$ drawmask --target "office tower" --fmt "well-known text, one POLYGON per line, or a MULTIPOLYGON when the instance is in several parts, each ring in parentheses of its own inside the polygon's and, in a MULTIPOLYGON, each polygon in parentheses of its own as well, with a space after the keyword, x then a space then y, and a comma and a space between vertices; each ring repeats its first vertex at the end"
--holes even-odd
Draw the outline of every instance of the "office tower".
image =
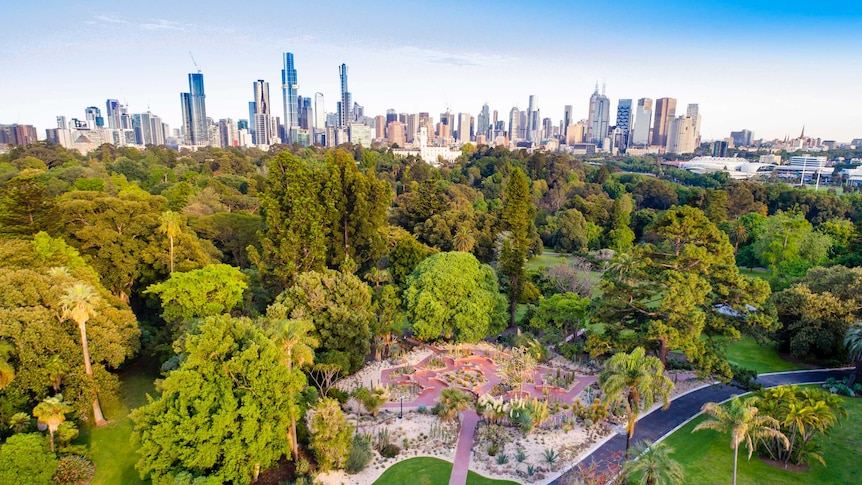
POLYGON ((482 107, 481 111, 477 118, 477 124, 476 135, 483 135, 487 137, 489 132, 489 127, 491 124, 490 116, 489 107, 486 102, 482 107))
POLYGON ((235 147, 239 146, 239 135, 236 123, 232 119, 228 118, 226 119, 220 119, 218 123, 220 139, 220 145, 223 147, 235 147))
POLYGON ((640 98, 638 102, 635 114, 633 127, 631 131, 631 137, 629 146, 645 146, 649 145, 650 139, 650 130, 652 119, 653 100, 649 98, 640 98))
POLYGON ((348 69, 345 63, 339 66, 341 94, 341 99, 338 105, 338 128, 344 128, 353 121, 352 111, 353 103, 351 94, 348 90, 348 69))
POLYGON ((203 74, 199 72, 189 74, 189 87, 190 89, 188 93, 181 93, 181 106, 183 117, 183 131, 187 143, 194 146, 202 146, 209 143, 209 134, 206 120, 205 97, 203 74))
POLYGON ((105 114, 107 119, 108 127, 112 129, 121 129, 122 127, 121 122, 122 106, 117 99, 106 99, 106 112, 105 114))
POLYGON ((673 98, 661 98, 656 101, 655 105, 652 140, 651 145, 663 147, 667 146, 668 136, 670 125, 674 119, 675 115, 677 100, 673 98))
POLYGON ((101 115, 100 108, 93 106, 85 108, 85 116, 87 120, 90 129, 95 129, 104 126, 104 119, 101 115))
POLYGON ((753 132, 744 128, 743 130, 739 131, 733 132, 732 131, 730 135, 733 141, 734 146, 738 147, 747 146, 751 146, 753 139, 753 132))
POLYGON ((514 106, 510 111, 509 126, 509 135, 510 141, 515 142, 520 141, 521 113, 519 109, 514 106))
POLYGON ((699 113, 699 104, 688 104, 686 113, 686 117, 687 116, 693 119, 693 123, 695 142, 695 147, 699 146, 701 141, 700 135, 701 121, 701 116, 699 113))
POLYGON ((315 133, 321 132, 325 129, 326 121, 326 113, 324 105, 324 95, 321 92, 315 93, 314 104, 314 110, 315 120, 314 127, 315 133))
POLYGON ((605 139, 608 135, 610 107, 610 100, 604 93, 604 87, 602 93, 599 95, 598 84, 596 84, 596 88, 590 99, 586 138, 588 143, 593 143, 598 146, 602 146, 605 139))
POLYGON ((535 95, 530 95, 527 113, 525 138, 529 142, 537 142, 539 137, 540 122, 539 113, 537 106, 537 100, 535 95))
POLYGON ((457 138, 459 143, 468 143, 470 140, 470 133, 471 115, 468 113, 459 113, 458 118, 458 123, 457 138))
MULTIPOLYGON (((312 99, 307 97, 298 97, 299 113, 299 124, 298 128, 305 130, 313 130, 314 114, 312 103, 312 99)), ((285 133, 290 130, 285 129, 285 133)))
POLYGON ((57 128, 60 129, 67 129, 67 124, 66 117, 64 116, 57 116, 56 118, 57 124, 57 128))
POLYGON ((269 94, 269 84, 263 80, 258 80, 253 83, 254 101, 249 104, 250 112, 250 120, 252 124, 253 143, 256 145, 269 145, 273 134, 272 129, 271 110, 269 94))
POLYGON ((620 132, 620 140, 617 141, 617 148, 624 153, 629 144, 632 115, 632 99, 620 99, 618 103, 618 107, 616 119, 616 127, 620 132))
POLYGON ((567 130, 569 126, 573 123, 573 105, 564 105, 564 115, 562 129, 562 135, 564 139, 567 135, 567 130))
POLYGON ((577 144, 583 143, 584 139, 585 129, 585 120, 580 121, 569 125, 566 130, 566 145, 571 146, 577 144))
POLYGON ((693 153, 696 147, 695 128, 695 122, 694 118, 687 116, 675 118, 670 124, 667 134, 668 139, 666 148, 668 153, 680 154, 689 153, 693 153))
POLYGON ((383 115, 377 115, 375 118, 375 138, 383 139, 386 135, 385 129, 386 127, 386 117, 383 115))
POLYGON ((282 85, 284 108, 284 119, 283 117, 284 133, 286 138, 285 142, 290 143, 294 140, 290 139, 292 129, 299 127, 298 104, 297 92, 298 88, 297 73, 294 63, 294 54, 286 51, 283 55, 283 68, 281 72, 282 85))
POLYGON ((712 157, 727 157, 727 151, 728 145, 727 141, 721 141, 717 141, 713 142, 712 149, 712 157))
POLYGON ((419 129, 419 116, 416 114, 408 114, 406 117, 406 143, 412 143, 414 142, 419 129))
POLYGON ((388 144, 391 146, 396 145, 399 147, 405 147, 404 126, 400 121, 395 120, 388 123, 386 128, 388 144))
POLYGON ((15 123, 17 124, 5 125, 0 124, 0 144, 8 144, 25 146, 37 142, 37 132, 35 127, 31 125, 22 125, 15 123))
POLYGON ((392 109, 387 109, 386 114, 386 122, 388 127, 388 124, 394 121, 400 121, 397 114, 396 110, 392 109))
POLYGON ((552 138, 553 134, 553 124, 551 118, 544 118, 542 121, 542 132, 540 140, 548 140, 552 138))

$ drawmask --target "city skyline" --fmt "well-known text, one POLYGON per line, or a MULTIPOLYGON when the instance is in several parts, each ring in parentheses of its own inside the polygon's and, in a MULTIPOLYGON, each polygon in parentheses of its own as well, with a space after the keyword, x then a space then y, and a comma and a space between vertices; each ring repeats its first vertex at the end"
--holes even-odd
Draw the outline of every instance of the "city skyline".
MULTIPOLYGON (((289 35, 277 27, 276 15, 251 19, 245 14, 214 16, 205 12, 189 13, 194 5, 171 6, 171 20, 161 19, 158 1, 152 9, 91 1, 83 10, 59 3, 49 12, 18 4, 9 7, 10 14, 20 21, 10 24, 10 39, 27 39, 37 21, 46 30, 38 42, 12 41, 0 50, 0 62, 9 67, 0 79, 0 122, 34 124, 41 132, 56 125, 56 116, 82 117, 87 106, 104 106, 106 99, 117 99, 135 113, 151 111, 173 127, 182 126, 175 94, 184 90, 183 81, 197 70, 189 56, 191 50, 206 77, 207 113, 211 118, 246 118, 249 84, 259 79, 279 85, 285 52, 294 53, 300 97, 324 94, 326 113, 335 113, 341 91, 337 74, 341 63, 350 66, 350 94, 372 116, 393 108, 398 112, 465 112, 477 116, 485 103, 502 114, 514 107, 527 111, 530 96, 535 96, 541 115, 557 123, 564 118, 564 106, 572 105, 572 122, 588 118, 590 94, 597 82, 605 84, 611 112, 618 110, 619 99, 675 98, 681 106, 697 102, 704 117, 702 139, 721 139, 740 129, 752 129, 758 138, 772 139, 797 134, 804 124, 811 135, 846 141, 860 136, 860 98, 852 82, 860 73, 859 53, 835 39, 843 29, 860 25, 860 14, 844 11, 845 3, 826 1, 816 13, 801 4, 762 2, 687 7, 681 2, 664 2, 662 6, 624 2, 603 12, 608 26, 600 41, 587 41, 595 27, 565 23, 576 19, 572 6, 558 5, 529 10, 516 2, 462 6, 447 26, 413 24, 412 35, 402 36, 418 6, 406 5, 368 25, 375 28, 359 28, 382 4, 373 2, 366 8, 334 8, 328 3, 303 8, 305 21, 291 27, 289 35), (538 18, 537 28, 505 48, 476 34, 500 32, 538 18), (675 31, 639 33, 626 27, 639 18, 644 27, 660 21, 676 5, 676 13, 664 21, 689 20, 675 31), (769 24, 758 23, 754 16, 772 11, 769 24), (573 42, 548 42, 563 31, 573 42), (488 22, 469 22, 471 11, 488 22), (57 83, 58 75, 73 82, 57 83), (357 26, 337 30, 336 25, 357 26), (354 22, 338 23, 349 16, 354 22), (582 55, 583 50, 602 55, 582 55), (649 42, 636 42, 645 35, 649 42)), ((295 6, 263 3, 278 12, 295 6)))

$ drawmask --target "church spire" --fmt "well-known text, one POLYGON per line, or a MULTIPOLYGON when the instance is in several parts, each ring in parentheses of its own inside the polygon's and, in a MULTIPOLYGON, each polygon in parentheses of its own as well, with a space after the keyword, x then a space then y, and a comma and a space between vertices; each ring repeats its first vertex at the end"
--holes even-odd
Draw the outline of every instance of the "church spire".
POLYGON ((800 134, 800 139, 804 139, 805 137, 805 125, 803 125, 801 135, 800 134))

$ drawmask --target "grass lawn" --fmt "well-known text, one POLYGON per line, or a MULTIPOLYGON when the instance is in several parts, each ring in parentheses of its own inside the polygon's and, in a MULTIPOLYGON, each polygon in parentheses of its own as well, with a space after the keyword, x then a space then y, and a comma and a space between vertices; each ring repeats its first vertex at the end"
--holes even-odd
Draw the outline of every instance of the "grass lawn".
POLYGON ((134 466, 139 458, 130 441, 133 425, 128 416, 130 410, 146 403, 146 392, 153 394, 156 375, 140 363, 135 363, 121 374, 120 402, 105 407, 104 412, 109 424, 100 428, 82 426, 79 442, 89 445, 89 455, 96 468, 96 475, 91 485, 100 485, 117 484, 132 485, 150 483, 141 479, 134 466))
MULTIPOLYGON (((373 485, 399 485, 409 483, 419 485, 448 485, 453 466, 451 462, 435 458, 423 457, 415 457, 398 463, 387 469, 373 485)), ((516 485, 515 482, 488 479, 469 470, 467 480, 467 485, 516 485)))
POLYGON ((776 372, 801 369, 806 368, 797 364, 785 360, 779 356, 775 349, 774 343, 768 346, 761 346, 753 339, 749 337, 745 337, 740 340, 729 344, 727 350, 727 357, 729 361, 747 368, 753 369, 760 373, 776 372))
MULTIPOLYGON (((825 484, 836 485, 860 483, 859 478, 862 474, 862 462, 858 458, 858 451, 862 445, 862 399, 842 398, 850 416, 831 431, 830 436, 820 437, 826 467, 814 461, 805 472, 792 472, 774 468, 764 463, 755 454, 749 462, 747 451, 744 447, 739 450, 738 481, 739 485, 750 484, 790 485, 825 484)), ((733 453, 729 445, 730 441, 729 434, 719 434, 710 430, 691 432, 694 427, 704 419, 701 415, 667 438, 665 442, 678 451, 672 456, 683 465, 686 474, 685 483, 726 485, 731 482, 733 453)))
POLYGON ((738 268, 740 274, 751 277, 755 277, 763 279, 768 279, 770 276, 770 271, 766 270, 751 269, 743 267, 738 268))
POLYGON ((560 263, 566 263, 570 262, 575 258, 568 254, 561 254, 545 250, 541 255, 538 255, 527 261, 524 268, 529 271, 538 270, 541 266, 550 267, 560 263))

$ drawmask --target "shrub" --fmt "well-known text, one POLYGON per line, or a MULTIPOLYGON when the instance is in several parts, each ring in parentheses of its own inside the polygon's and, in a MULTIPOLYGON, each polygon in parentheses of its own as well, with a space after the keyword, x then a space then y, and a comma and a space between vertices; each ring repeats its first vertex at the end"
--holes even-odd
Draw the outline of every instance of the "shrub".
POLYGON ((515 458, 518 463, 522 463, 526 458, 526 455, 522 449, 518 449, 514 456, 515 456, 515 458))
POLYGON ((420 414, 426 414, 428 411, 427 406, 423 405, 419 405, 417 408, 417 412, 420 414))
POLYGON ((340 404, 344 404, 348 401, 350 397, 349 393, 340 389, 334 387, 329 389, 328 396, 337 400, 340 404))
POLYGON ((693 366, 691 362, 685 360, 673 358, 668 358, 667 362, 667 366, 666 366, 668 370, 692 370, 693 366))
POLYGON ((95 475, 95 467, 89 460, 82 456, 76 455, 69 455, 61 458, 57 468, 53 476, 53 482, 60 485, 81 485, 89 483, 95 475))
POLYGON ((730 367, 733 374, 733 383, 744 390, 755 391, 762 389, 762 385, 756 381, 758 374, 755 370, 742 367, 733 363, 730 363, 730 367))
POLYGON ((502 465, 506 464, 509 462, 509 458, 507 454, 503 453, 505 454, 501 454, 497 455, 496 460, 497 464, 502 465))
POLYGON ((371 449, 371 439, 370 435, 359 433, 353 436, 352 447, 346 463, 346 471, 350 474, 355 474, 364 470, 373 457, 371 449))
POLYGON ((400 447, 394 444, 388 444, 379 450, 379 451, 382 456, 386 458, 394 458, 400 453, 401 449, 400 447))
POLYGON ((552 448, 544 449, 543 455, 547 463, 552 465, 558 460, 560 455, 552 448))
POLYGON ((536 473, 538 471, 536 467, 532 464, 528 464, 526 470, 527 474, 529 477, 533 477, 536 473))

